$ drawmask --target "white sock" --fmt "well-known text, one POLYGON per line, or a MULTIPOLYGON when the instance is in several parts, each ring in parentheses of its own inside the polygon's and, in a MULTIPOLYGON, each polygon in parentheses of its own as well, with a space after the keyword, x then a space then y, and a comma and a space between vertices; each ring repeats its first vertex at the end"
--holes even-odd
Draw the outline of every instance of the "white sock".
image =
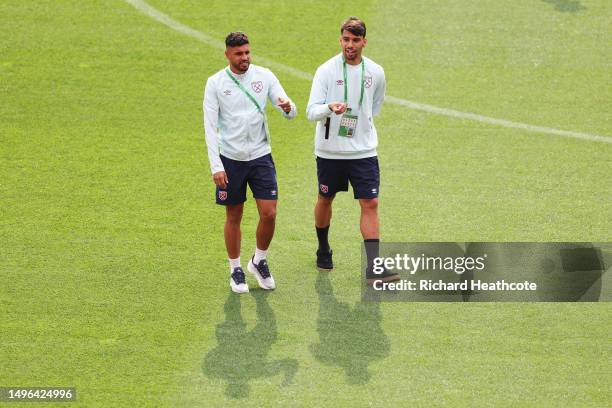
POLYGON ((230 268, 230 274, 232 274, 235 267, 241 267, 240 262, 240 257, 237 258, 233 259, 229 258, 230 268))
POLYGON ((256 248, 255 253, 253 260, 253 263, 257 265, 263 259, 265 259, 267 254, 268 250, 261 250, 258 248, 256 248))

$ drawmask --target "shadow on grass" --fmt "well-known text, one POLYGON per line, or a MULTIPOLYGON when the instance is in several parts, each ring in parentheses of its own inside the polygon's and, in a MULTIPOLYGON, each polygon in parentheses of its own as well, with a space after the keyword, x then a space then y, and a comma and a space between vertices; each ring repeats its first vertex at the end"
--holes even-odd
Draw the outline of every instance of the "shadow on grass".
POLYGON ((227 381, 225 393, 228 398, 236 399, 248 397, 250 391, 249 380, 265 377, 271 377, 284 373, 283 386, 289 385, 298 369, 298 362, 294 359, 287 359, 268 361, 268 355, 277 338, 277 329, 275 315, 267 300, 268 293, 260 290, 250 292, 256 302, 257 325, 249 332, 241 314, 241 296, 230 292, 224 307, 225 321, 217 325, 216 334, 218 345, 207 353, 203 363, 203 373, 209 377, 222 379, 227 381))
POLYGON ((345 372, 347 382, 351 384, 364 384, 368 382, 371 376, 368 370, 368 365, 375 360, 381 360, 389 355, 390 347, 389 339, 384 333, 381 326, 380 302, 357 302, 353 309, 346 303, 338 302, 334 295, 332 286, 327 273, 319 273, 315 286, 320 302, 317 323, 317 330, 319 334, 319 343, 311 345, 311 352, 317 360, 327 365, 341 367, 345 372))
POLYGON ((547 3, 553 5, 557 11, 575 13, 586 9, 586 7, 582 5, 580 1, 576 0, 541 0, 547 3))

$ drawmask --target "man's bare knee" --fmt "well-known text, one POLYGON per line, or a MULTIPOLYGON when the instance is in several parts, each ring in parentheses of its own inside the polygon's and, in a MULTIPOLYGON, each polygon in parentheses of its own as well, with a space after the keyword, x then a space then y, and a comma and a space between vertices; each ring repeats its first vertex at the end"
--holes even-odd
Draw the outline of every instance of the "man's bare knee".
POLYGON ((335 197, 335 194, 329 197, 326 197, 319 194, 318 197, 318 201, 319 205, 330 206, 331 206, 333 201, 335 197))
POLYGON ((263 209, 259 212, 260 218, 262 221, 267 222, 272 222, 275 220, 277 211, 275 207, 269 207, 263 209))
POLYGON ((228 223, 235 224, 240 224, 243 212, 243 204, 239 204, 237 205, 230 205, 226 206, 226 220, 228 223))
POLYGON ((376 211, 378 207, 378 200, 377 198, 373 198, 371 199, 361 199, 359 200, 361 208, 364 211, 376 211))

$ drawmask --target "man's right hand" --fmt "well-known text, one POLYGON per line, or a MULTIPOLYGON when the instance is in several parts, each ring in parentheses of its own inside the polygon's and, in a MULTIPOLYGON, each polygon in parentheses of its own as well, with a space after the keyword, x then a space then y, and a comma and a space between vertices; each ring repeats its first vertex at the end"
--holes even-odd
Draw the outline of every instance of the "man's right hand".
POLYGON ((221 187, 219 188, 224 189, 226 188, 229 181, 225 172, 226 171, 221 171, 213 174, 213 180, 216 186, 221 187))
POLYGON ((345 104, 341 102, 333 102, 328 104, 329 109, 334 113, 337 115, 344 113, 346 110, 346 104, 345 104))

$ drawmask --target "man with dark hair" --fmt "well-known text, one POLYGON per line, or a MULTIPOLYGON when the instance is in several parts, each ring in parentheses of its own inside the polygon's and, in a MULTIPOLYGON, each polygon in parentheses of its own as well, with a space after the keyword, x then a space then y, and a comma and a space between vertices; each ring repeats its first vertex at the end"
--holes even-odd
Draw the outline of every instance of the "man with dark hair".
POLYGON ((379 244, 379 222, 377 213, 379 189, 379 168, 376 150, 378 139, 373 117, 379 113, 385 95, 385 75, 382 67, 370 59, 362 56, 362 52, 367 43, 365 23, 356 17, 350 17, 341 25, 340 34, 341 53, 333 57, 319 67, 315 73, 307 109, 307 119, 317 122, 315 141, 318 183, 318 197, 314 212, 316 229, 319 245, 316 255, 316 265, 321 270, 333 269, 332 252, 327 238, 332 214, 332 203, 337 191, 348 191, 349 180, 353 190, 355 199, 359 200, 361 210, 360 227, 366 249, 367 261, 366 276, 369 284, 376 280, 389 281, 399 280, 399 275, 386 272, 374 276, 372 269, 373 259, 378 256, 379 244))
POLYGON ((232 32, 227 36, 225 40, 226 48, 242 46, 242 45, 249 44, 248 38, 246 34, 242 32, 232 32))
POLYGON ((356 36, 361 37, 365 40, 366 34, 366 27, 363 21, 356 17, 349 17, 342 25, 340 31, 341 36, 346 30, 356 36))
POLYGON ((250 45, 247 35, 241 32, 232 32, 225 39, 226 46, 225 55, 230 65, 207 79, 204 97, 204 124, 212 177, 216 187, 216 203, 226 207, 226 216, 224 235, 230 266, 230 288, 237 293, 244 293, 249 291, 240 261, 241 232, 240 225, 243 212, 243 204, 246 200, 246 188, 248 184, 256 201, 259 215, 259 222, 257 227, 255 253, 248 263, 247 269, 253 274, 261 288, 269 290, 276 286, 266 260, 268 249, 274 233, 278 188, 274 163, 271 155, 270 138, 265 111, 268 98, 286 119, 293 119, 297 113, 295 105, 288 97, 277 78, 270 70, 250 63, 250 45))

